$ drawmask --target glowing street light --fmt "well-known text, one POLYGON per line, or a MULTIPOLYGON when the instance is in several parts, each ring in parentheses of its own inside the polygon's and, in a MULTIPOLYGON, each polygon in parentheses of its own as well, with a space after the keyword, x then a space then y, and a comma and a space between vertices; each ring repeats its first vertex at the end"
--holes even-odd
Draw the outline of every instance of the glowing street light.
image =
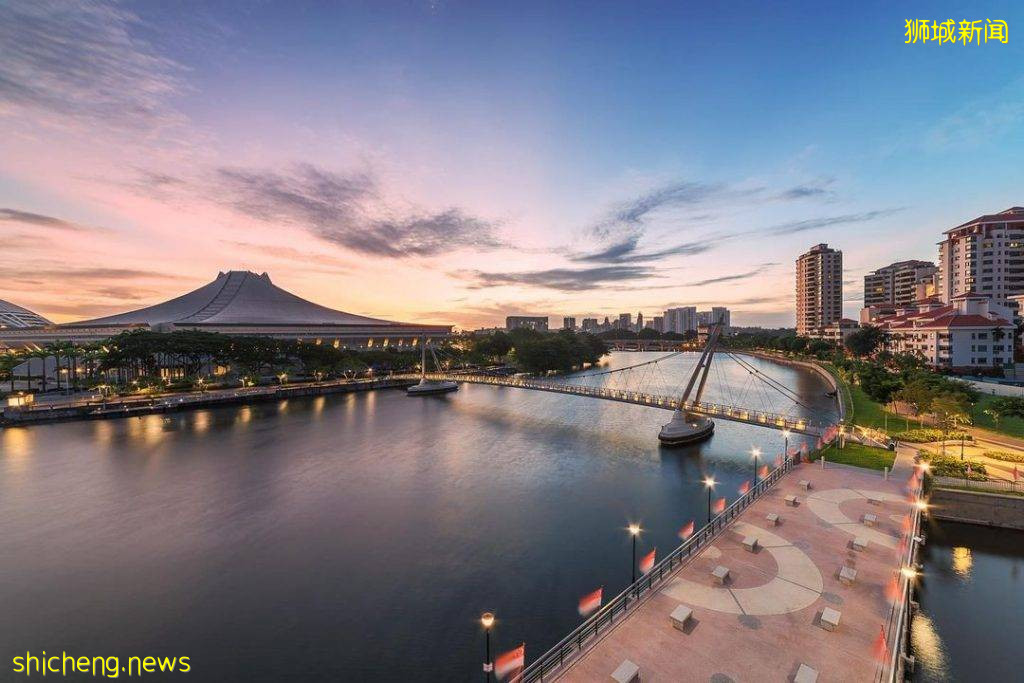
POLYGON ((490 631, 495 619, 494 614, 490 612, 486 612, 481 615, 481 623, 485 630, 486 648, 486 657, 483 666, 483 670, 485 674, 485 682, 490 681, 491 677, 490 675, 493 669, 493 665, 491 661, 490 642, 490 631))
POLYGON ((757 469, 758 459, 761 454, 761 450, 755 447, 751 449, 751 453, 753 460, 753 468, 754 470, 753 483, 756 488, 757 482, 757 469))
POLYGON ((712 491, 716 483, 713 477, 705 477, 703 484, 707 487, 708 491, 707 518, 708 523, 710 524, 711 518, 711 499, 712 491))
POLYGON ((632 562, 631 567, 632 577, 631 584, 636 582, 636 546, 637 538, 643 529, 636 523, 631 523, 627 528, 632 538, 632 562))
POLYGON ((791 432, 787 429, 782 430, 782 434, 784 437, 784 455, 783 453, 784 461, 788 456, 789 451, 788 446, 789 437, 791 432))

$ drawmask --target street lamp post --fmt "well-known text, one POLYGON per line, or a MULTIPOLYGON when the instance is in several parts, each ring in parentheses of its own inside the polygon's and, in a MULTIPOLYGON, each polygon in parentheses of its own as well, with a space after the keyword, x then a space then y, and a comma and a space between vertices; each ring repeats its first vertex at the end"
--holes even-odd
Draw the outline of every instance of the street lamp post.
POLYGON ((490 630, 494 620, 494 613, 486 612, 481 615, 481 622, 485 630, 485 661, 483 666, 483 670, 485 674, 485 683, 491 681, 491 673, 493 669, 493 665, 491 661, 490 640, 490 630))
POLYGON ((783 433, 784 439, 784 449, 783 460, 788 459, 788 442, 790 434, 790 430, 783 430, 782 435, 783 433))
POLYGON ((760 455, 760 449, 756 448, 752 448, 751 452, 753 459, 753 467, 754 471, 753 482, 754 487, 756 487, 758 479, 757 471, 757 467, 758 459, 760 455))
POLYGON ((632 538, 632 553, 631 576, 632 577, 631 584, 636 582, 636 546, 637 538, 641 530, 640 526, 637 524, 629 524, 628 530, 632 538))
POLYGON ((712 490, 715 484, 715 480, 711 476, 704 479, 704 483, 708 490, 707 518, 708 524, 710 524, 711 518, 711 500, 712 490))

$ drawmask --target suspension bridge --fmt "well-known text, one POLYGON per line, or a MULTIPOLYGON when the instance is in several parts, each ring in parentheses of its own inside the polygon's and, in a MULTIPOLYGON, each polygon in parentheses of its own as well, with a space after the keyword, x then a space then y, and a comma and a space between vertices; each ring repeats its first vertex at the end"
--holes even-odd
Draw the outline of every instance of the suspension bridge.
MULTIPOLYGON (((668 446, 690 444, 709 438, 713 434, 715 418, 820 437, 839 420, 837 411, 822 410, 809 404, 794 390, 768 374, 741 355, 724 350, 715 357, 722 325, 716 325, 709 335, 707 342, 681 393, 672 393, 678 385, 678 375, 670 376, 665 367, 673 365, 685 351, 676 351, 661 357, 621 368, 577 374, 567 378, 540 378, 454 371, 426 372, 427 358, 425 350, 419 384, 409 390, 414 395, 452 391, 461 383, 489 385, 588 397, 669 410, 673 412, 672 418, 659 432, 659 441, 668 446), (717 376, 713 382, 717 394, 727 399, 713 402, 702 400, 711 375, 717 376), (736 364, 732 369, 723 367, 725 363, 736 364)), ((433 354, 435 366, 441 368, 444 363, 433 354)))

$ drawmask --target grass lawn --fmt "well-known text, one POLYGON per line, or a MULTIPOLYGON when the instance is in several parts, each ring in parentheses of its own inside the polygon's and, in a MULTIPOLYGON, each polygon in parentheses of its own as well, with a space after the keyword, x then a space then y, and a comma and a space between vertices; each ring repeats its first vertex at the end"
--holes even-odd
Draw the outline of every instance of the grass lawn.
POLYGON ((999 420, 998 425, 984 411, 997 396, 983 394, 973 409, 972 419, 974 426, 984 429, 1017 437, 1024 437, 1024 419, 1016 417, 1004 417, 999 420))
POLYGON ((891 470, 895 460, 896 452, 885 449, 871 447, 856 443, 847 443, 845 447, 840 449, 833 445, 826 449, 823 454, 827 462, 832 462, 881 471, 887 467, 891 470))

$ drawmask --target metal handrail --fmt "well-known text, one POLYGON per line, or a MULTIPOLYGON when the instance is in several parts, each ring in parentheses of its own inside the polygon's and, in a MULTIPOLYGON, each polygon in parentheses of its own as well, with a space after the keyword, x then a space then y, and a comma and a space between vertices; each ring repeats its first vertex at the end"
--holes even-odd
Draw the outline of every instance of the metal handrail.
POLYGON ((786 455, 781 466, 774 469, 750 490, 666 556, 645 575, 629 586, 542 655, 525 667, 522 673, 512 679, 512 683, 529 683, 541 681, 577 658, 596 642, 596 637, 614 623, 617 615, 622 615, 638 604, 642 597, 660 585, 688 560, 718 537, 740 514, 798 464, 800 457, 786 455))

